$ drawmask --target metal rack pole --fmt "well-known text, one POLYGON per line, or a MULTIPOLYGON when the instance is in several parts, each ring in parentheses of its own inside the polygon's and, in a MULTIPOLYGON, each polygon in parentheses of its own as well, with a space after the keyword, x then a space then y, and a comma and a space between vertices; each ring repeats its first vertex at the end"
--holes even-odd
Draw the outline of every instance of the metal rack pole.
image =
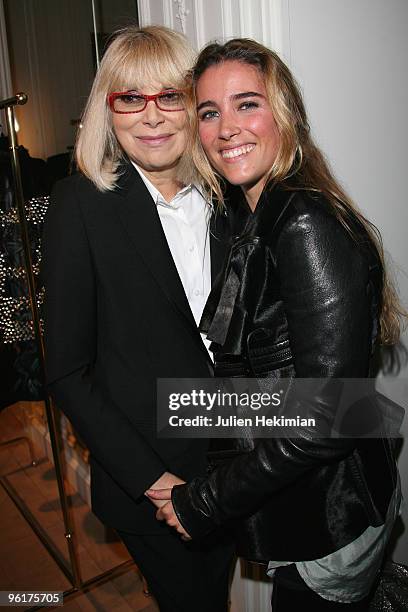
MULTIPOLYGON (((79 587, 81 583, 80 569, 73 538, 72 519, 65 488, 61 455, 62 442, 54 408, 45 388, 45 360, 44 347, 40 319, 36 297, 35 280, 32 265, 31 249, 26 218, 20 166, 18 154, 18 142, 15 128, 14 105, 24 105, 28 99, 27 95, 23 93, 18 93, 14 96, 0 102, 0 108, 5 109, 8 133, 9 138, 15 196, 22 242, 25 273, 29 294, 32 317, 32 322, 39 359, 41 383, 44 391, 44 400, 60 500, 71 568, 67 567, 63 557, 49 539, 45 537, 45 533, 37 523, 34 527, 35 531, 47 549, 75 587, 79 587)), ((9 493, 13 490, 9 482, 5 483, 9 493)), ((30 511, 26 508, 25 517, 29 520, 30 511)), ((18 504, 21 509, 23 501, 20 499, 18 504)))

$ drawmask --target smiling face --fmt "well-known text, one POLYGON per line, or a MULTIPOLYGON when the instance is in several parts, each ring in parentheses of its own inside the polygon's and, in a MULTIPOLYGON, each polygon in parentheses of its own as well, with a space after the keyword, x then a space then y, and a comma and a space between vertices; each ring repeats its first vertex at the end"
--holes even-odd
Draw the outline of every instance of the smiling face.
MULTIPOLYGON (((113 129, 119 143, 130 159, 140 167, 153 184, 157 184, 157 180, 169 179, 175 180, 180 159, 187 145, 187 118, 185 110, 171 112, 160 110, 153 101, 149 101, 143 111, 129 114, 120 114, 112 112, 113 129)), ((159 85, 141 87, 140 93, 151 95, 167 89, 159 85)))
POLYGON ((241 186, 252 210, 254 210, 277 154, 280 141, 278 129, 270 106, 261 72, 255 66, 238 61, 230 60, 206 69, 199 79, 197 85, 197 103, 199 135, 204 150, 213 167, 232 184, 241 186))

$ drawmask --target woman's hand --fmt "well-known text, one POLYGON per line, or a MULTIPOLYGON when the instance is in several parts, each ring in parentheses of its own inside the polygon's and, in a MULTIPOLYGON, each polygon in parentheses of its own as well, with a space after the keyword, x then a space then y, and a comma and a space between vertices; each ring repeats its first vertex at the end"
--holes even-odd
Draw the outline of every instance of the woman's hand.
POLYGON ((151 486, 145 493, 156 507, 161 508, 171 497, 171 490, 173 486, 180 484, 184 484, 186 482, 177 476, 169 472, 164 472, 158 480, 151 485, 151 486), (152 495, 147 495, 147 491, 152 492, 158 490, 163 490, 170 491, 170 497, 156 497, 152 495))
POLYGON ((167 489, 150 489, 146 491, 146 494, 156 506, 159 503, 164 501, 164 505, 159 508, 156 514, 157 520, 166 521, 167 525, 175 529, 181 536, 184 541, 189 541, 191 538, 187 531, 182 526, 175 512, 171 499, 171 495, 172 487, 167 489))

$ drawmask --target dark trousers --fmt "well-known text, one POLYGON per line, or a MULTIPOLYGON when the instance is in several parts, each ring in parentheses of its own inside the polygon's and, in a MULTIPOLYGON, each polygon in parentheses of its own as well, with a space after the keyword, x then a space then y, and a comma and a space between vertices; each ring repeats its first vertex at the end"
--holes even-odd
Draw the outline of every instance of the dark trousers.
POLYGON ((371 599, 371 595, 358 602, 348 603, 341 603, 325 600, 308 587, 299 575, 295 565, 282 567, 277 569, 274 575, 272 601, 272 612, 295 612, 299 611, 308 612, 369 612, 369 607, 371 599))
POLYGON ((228 606, 230 573, 233 555, 233 547, 227 536, 222 534, 215 534, 198 543, 194 542, 184 543, 176 533, 171 532, 161 535, 139 535, 118 531, 119 535, 148 583, 149 589, 156 599, 161 612, 222 612, 227 612, 228 606))

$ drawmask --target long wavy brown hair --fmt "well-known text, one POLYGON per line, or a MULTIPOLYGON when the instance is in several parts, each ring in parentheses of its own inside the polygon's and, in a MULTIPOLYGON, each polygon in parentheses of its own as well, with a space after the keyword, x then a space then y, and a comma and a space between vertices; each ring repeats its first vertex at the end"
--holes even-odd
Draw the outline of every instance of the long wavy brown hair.
POLYGON ((355 228, 356 219, 365 229, 381 261, 383 270, 383 286, 380 319, 380 340, 382 344, 392 345, 397 343, 401 330, 401 321, 407 317, 407 313, 400 304, 394 287, 386 271, 381 235, 377 228, 365 218, 335 179, 321 151, 312 140, 304 104, 299 88, 289 69, 276 53, 255 41, 250 39, 233 39, 222 45, 217 43, 210 44, 202 50, 189 76, 189 102, 188 109, 192 138, 191 147, 194 164, 201 178, 202 185, 209 197, 219 202, 220 207, 224 205, 223 190, 224 184, 223 177, 216 172, 207 159, 198 137, 198 120, 196 110, 196 86, 201 76, 209 67, 228 61, 237 61, 254 66, 259 70, 265 83, 268 98, 280 135, 280 143, 277 155, 267 177, 266 186, 279 182, 289 189, 302 189, 320 192, 325 195, 337 218, 351 235, 357 240, 355 228))

